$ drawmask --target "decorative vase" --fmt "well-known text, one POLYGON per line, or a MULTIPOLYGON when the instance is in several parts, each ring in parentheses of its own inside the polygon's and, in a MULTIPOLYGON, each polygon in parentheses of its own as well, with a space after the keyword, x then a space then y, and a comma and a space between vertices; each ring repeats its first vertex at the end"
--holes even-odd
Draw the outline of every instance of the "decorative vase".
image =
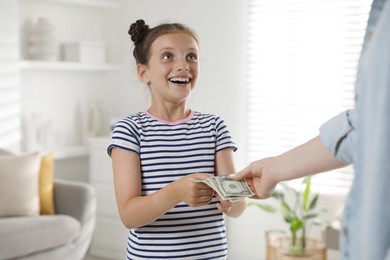
POLYGON ((55 33, 56 29, 55 28, 46 17, 39 17, 37 23, 33 25, 29 35, 28 42, 28 50, 29 58, 35 60, 46 60, 53 61, 58 59, 59 49, 57 39, 55 33))
MULTIPOLYGON (((300 260, 298 259, 307 260, 326 260, 326 250, 324 242, 316 239, 310 238, 306 238, 306 247, 302 251, 296 252, 291 252, 291 238, 285 235, 281 234, 276 234, 272 232, 266 231, 266 260, 300 260)), ((297 243, 300 243, 300 239, 297 239, 297 243)))

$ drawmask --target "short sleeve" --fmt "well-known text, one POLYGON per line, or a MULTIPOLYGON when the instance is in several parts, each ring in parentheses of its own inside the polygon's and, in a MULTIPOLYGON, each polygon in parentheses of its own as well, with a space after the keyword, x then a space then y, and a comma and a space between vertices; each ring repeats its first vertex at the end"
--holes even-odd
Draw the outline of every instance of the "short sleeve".
POLYGON ((119 148, 134 152, 139 154, 140 150, 140 137, 139 128, 136 122, 130 118, 126 118, 117 122, 114 127, 112 134, 111 141, 107 149, 107 153, 111 156, 112 148, 116 147, 119 148))
POLYGON ((235 152, 238 148, 232 137, 228 128, 224 121, 224 120, 219 117, 216 117, 216 152, 228 148, 232 148, 235 152))
POLYGON ((337 158, 342 161, 349 164, 354 162, 355 141, 356 135, 355 127, 356 121, 356 115, 355 110, 346 110, 329 120, 320 127, 320 137, 323 142, 326 146, 329 151, 337 158))

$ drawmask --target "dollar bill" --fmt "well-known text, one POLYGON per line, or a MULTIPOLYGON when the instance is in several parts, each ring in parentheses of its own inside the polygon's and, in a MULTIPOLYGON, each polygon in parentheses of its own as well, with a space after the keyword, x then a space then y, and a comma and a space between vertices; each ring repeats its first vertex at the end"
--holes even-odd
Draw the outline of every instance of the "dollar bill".
POLYGON ((254 194, 247 184, 246 180, 235 181, 230 179, 226 174, 222 176, 216 176, 201 180, 197 179, 191 179, 195 182, 201 182, 206 184, 210 187, 224 200, 228 200, 232 202, 236 201, 253 196, 254 194))

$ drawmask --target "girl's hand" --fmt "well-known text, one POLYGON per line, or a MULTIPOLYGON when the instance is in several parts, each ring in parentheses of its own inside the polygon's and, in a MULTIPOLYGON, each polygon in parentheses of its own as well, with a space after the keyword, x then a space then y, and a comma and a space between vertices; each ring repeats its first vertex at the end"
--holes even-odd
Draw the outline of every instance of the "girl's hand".
POLYGON ((209 177, 209 175, 204 173, 194 173, 196 174, 191 174, 184 177, 176 181, 178 194, 181 201, 186 203, 192 207, 197 207, 209 204, 211 202, 214 192, 209 186, 204 183, 199 182, 195 182, 191 179, 205 179, 209 177))
POLYGON ((222 198, 218 195, 216 196, 219 201, 220 201, 217 205, 218 210, 225 214, 229 213, 231 209, 233 204, 232 203, 231 201, 227 200, 222 200, 222 198))

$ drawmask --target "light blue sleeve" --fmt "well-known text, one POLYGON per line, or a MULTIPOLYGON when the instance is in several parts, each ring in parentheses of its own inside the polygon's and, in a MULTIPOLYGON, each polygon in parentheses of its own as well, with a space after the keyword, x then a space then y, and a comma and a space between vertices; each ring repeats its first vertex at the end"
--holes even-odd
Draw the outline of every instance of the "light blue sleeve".
POLYGON ((326 146, 329 151, 337 158, 345 163, 349 164, 354 162, 355 145, 356 133, 355 129, 356 121, 356 115, 355 110, 347 110, 334 117, 329 120, 320 127, 320 137, 322 141, 326 146))

